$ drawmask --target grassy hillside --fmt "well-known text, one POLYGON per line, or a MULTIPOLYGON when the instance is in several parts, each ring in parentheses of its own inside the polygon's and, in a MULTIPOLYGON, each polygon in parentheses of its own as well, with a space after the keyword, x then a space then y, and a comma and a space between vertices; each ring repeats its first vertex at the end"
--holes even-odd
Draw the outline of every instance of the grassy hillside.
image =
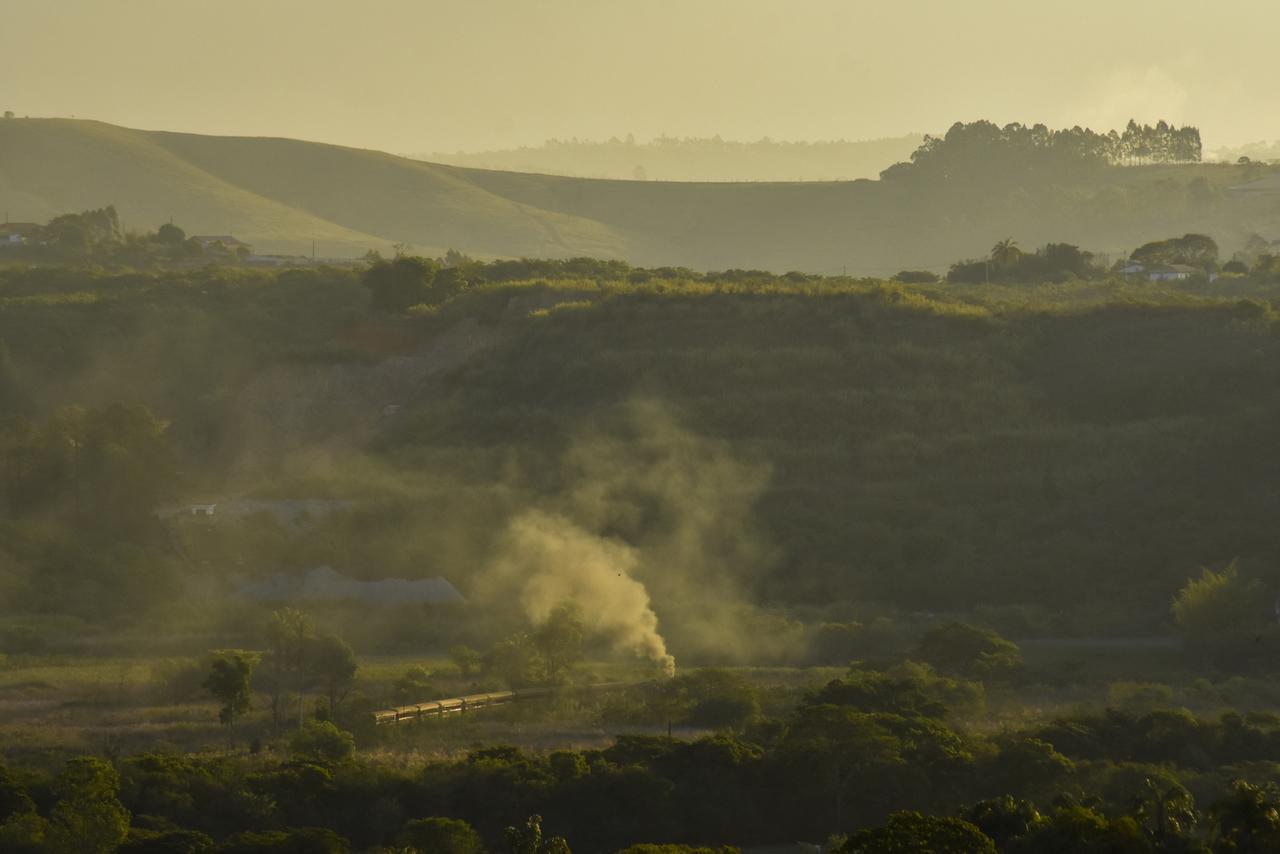
POLYGON ((127 226, 150 230, 171 219, 184 225, 190 233, 234 233, 261 243, 264 248, 290 248, 299 251, 312 240, 348 251, 385 244, 385 239, 327 221, 282 201, 266 197, 205 170, 159 145, 153 135, 96 122, 63 120, 11 120, 0 124, 0 204, 14 221, 43 221, 62 213, 115 204, 127 226))
POLYGON ((1118 252, 1177 232, 1200 231, 1215 235, 1228 254, 1253 233, 1280 236, 1280 204, 1273 194, 1235 195, 1226 188, 1266 175, 1266 168, 1226 165, 1115 167, 1071 186, 935 187, 876 181, 824 183, 688 183, 593 180, 448 167, 373 152, 291 140, 214 137, 130 130, 88 121, 12 119, 0 123, 0 207, 16 220, 43 220, 52 214, 115 204, 126 222, 150 228, 172 217, 192 233, 231 232, 267 251, 308 251, 314 239, 322 255, 353 255, 394 242, 410 243, 420 252, 437 253, 451 247, 482 257, 573 256, 620 257, 644 265, 681 265, 704 269, 745 268, 886 274, 908 267, 942 268, 958 258, 983 254, 995 241, 1011 235, 1028 248, 1051 240, 1073 242, 1097 251, 1118 252))

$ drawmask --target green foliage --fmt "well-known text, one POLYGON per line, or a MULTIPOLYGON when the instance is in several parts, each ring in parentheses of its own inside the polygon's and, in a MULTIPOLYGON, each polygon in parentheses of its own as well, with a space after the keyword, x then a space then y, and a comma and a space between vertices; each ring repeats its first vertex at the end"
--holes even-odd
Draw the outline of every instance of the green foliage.
POLYGON ((508 827, 504 832, 510 854, 570 854, 570 849, 566 841, 561 837, 544 838, 541 825, 543 818, 539 815, 531 815, 522 827, 508 827))
POLYGON ((61 408, 39 426, 21 418, 9 423, 0 435, 0 471, 3 475, 0 501, 16 515, 53 511, 64 513, 80 524, 100 526, 123 534, 137 529, 175 483, 173 453, 166 436, 168 425, 144 406, 115 403, 98 409, 61 408))
POLYGON ((442 294, 434 290, 433 286, 438 274, 438 266, 430 259, 401 255, 390 261, 380 260, 374 262, 365 271, 362 278, 363 284, 371 291, 371 304, 373 308, 388 312, 400 312, 419 304, 428 304, 440 301, 442 294))
POLYGON ((25 789, 5 766, 0 766, 0 850, 23 854, 40 851, 47 831, 48 822, 36 812, 36 805, 25 789))
POLYGON ((325 765, 336 765, 350 760, 355 751, 354 738, 351 733, 342 730, 329 721, 309 720, 289 736, 289 752, 294 759, 325 765))
POLYGON ((117 850, 117 854, 204 854, 215 851, 215 843, 208 835, 199 831, 183 830, 153 831, 131 828, 127 839, 117 850))
POLYGON ((474 677, 483 671, 483 657, 480 652, 463 644, 457 644, 450 648, 449 653, 450 660, 457 669, 460 676, 464 678, 474 677))
POLYGON ((1200 578, 1189 580, 1179 593, 1172 606, 1174 621, 1188 642, 1205 648, 1251 639, 1266 628, 1267 603, 1261 582, 1257 579, 1241 577, 1237 562, 1233 561, 1220 571, 1203 568, 1200 578))
POLYGON ((1162 120, 1155 126, 1139 125, 1131 119, 1123 134, 1113 131, 1103 134, 1079 127, 1055 131, 1038 124, 1031 128, 1014 122, 1002 128, 990 122, 955 123, 943 137, 927 136, 908 162, 898 163, 880 174, 887 181, 940 182, 998 185, 1015 182, 1030 183, 1056 178, 1061 179, 1091 174, 1108 164, 1127 162, 1199 162, 1202 152, 1199 130, 1192 127, 1173 128, 1162 120))
POLYGON ((1061 282, 1073 279, 1099 278, 1105 272, 1093 262, 1093 254, 1074 245, 1063 243, 1050 243, 1030 253, 1021 252, 1011 238, 994 245, 988 259, 958 262, 952 265, 947 275, 947 282, 954 284, 974 284, 986 282, 1004 282, 1025 284, 1036 282, 1061 282))
POLYGON ((1239 780, 1234 783, 1230 794, 1211 805, 1210 811, 1213 827, 1214 850, 1224 852, 1262 852, 1280 849, 1280 795, 1273 784, 1260 786, 1239 780))
POLYGON ((324 692, 327 702, 327 710, 330 718, 336 713, 338 705, 354 685, 359 665, 352 648, 342 639, 330 634, 323 634, 309 641, 302 653, 305 658, 304 666, 310 677, 324 692))
POLYGON ((939 280, 939 276, 929 271, 909 270, 902 270, 893 276, 893 281, 899 282, 905 284, 936 284, 939 280))
POLYGON ((1213 238, 1203 234, 1187 234, 1181 237, 1146 243, 1132 252, 1131 258, 1136 261, 1152 264, 1177 264, 1190 266, 1205 270, 1215 267, 1218 259, 1219 249, 1213 238))
POLYGON ((278 727, 287 716, 286 706, 290 692, 301 692, 306 686, 311 675, 309 653, 313 648, 316 639, 314 625, 310 616, 295 608, 285 607, 272 613, 266 629, 268 645, 263 661, 265 666, 263 670, 268 689, 270 693, 273 724, 278 727))
POLYGON ((219 854, 349 854, 350 846, 341 836, 326 828, 304 827, 284 831, 246 832, 235 834, 218 849, 219 854))
POLYGON ((432 854, 479 854, 483 849, 482 841, 475 831, 467 822, 456 819, 437 817, 429 817, 408 821, 397 838, 397 845, 432 854))
POLYGON ((1024 837, 1045 823, 1046 819, 1031 802, 1005 795, 1000 797, 978 802, 963 813, 962 818, 971 823, 994 842, 998 850, 1007 851, 1014 840, 1024 837))
POLYGON ((544 621, 535 627, 530 637, 539 665, 541 682, 554 685, 565 681, 574 665, 583 658, 583 646, 585 631, 580 608, 573 603, 565 603, 555 607, 544 621))
POLYGON ((131 816, 118 799, 120 781, 117 773, 107 762, 94 758, 84 757, 69 761, 54 783, 58 800, 50 814, 47 835, 49 847, 57 852, 81 852, 85 854, 114 852, 126 837, 131 816))
POLYGON ((433 699, 438 695, 431 681, 431 675, 426 668, 419 665, 415 665, 406 669, 403 675, 396 680, 393 686, 396 704, 408 704, 433 699))
POLYGON ((1199 817, 1194 798, 1188 790, 1175 780, 1171 781, 1157 780, 1149 777, 1145 780, 1142 793, 1138 796, 1134 810, 1134 818, 1157 851, 1177 850, 1179 841, 1185 840, 1193 834, 1199 821, 1199 817))
POLYGON ((1173 691, 1169 686, 1156 683, 1128 681, 1110 683, 1107 690, 1107 707, 1140 713, 1150 711, 1157 708, 1167 708, 1173 704, 1173 691))
POLYGON ((158 228, 155 237, 156 241, 160 243, 175 246, 181 245, 187 240, 187 236, 184 230, 180 227, 171 223, 165 223, 158 228))
POLYGON ((686 673, 681 673, 661 686, 662 699, 669 721, 673 716, 676 722, 699 727, 722 728, 741 728, 760 714, 759 690, 747 679, 734 671, 705 668, 686 673))
POLYGON ((485 670, 500 678, 512 687, 523 687, 535 683, 539 678, 540 670, 530 637, 527 633, 517 632, 496 642, 485 656, 485 670))
POLYGON ((616 854, 740 854, 740 849, 732 846, 708 847, 701 847, 678 844, 664 844, 642 843, 619 850, 616 854))
POLYGON ((1002 746, 998 754, 991 763, 991 772, 1002 791, 1035 792, 1053 791, 1056 785, 1074 772, 1075 766, 1073 762, 1055 749, 1053 745, 1039 739, 1024 738, 1002 746))
POLYGON ((210 671, 202 686, 220 703, 219 719, 230 727, 237 718, 249 712, 252 707, 251 685, 253 672, 259 660, 258 654, 241 651, 229 651, 215 654, 211 662, 210 671))
POLYGON ((879 828, 859 830, 850 835, 841 849, 842 854, 985 854, 995 854, 996 848, 992 840, 971 823, 957 818, 940 818, 913 812, 896 812, 889 816, 887 824, 879 828))
POLYGON ((1111 854, 1145 854, 1153 849, 1135 821, 1127 816, 1111 820, 1092 808, 1080 805, 1071 805, 1057 809, 1051 818, 1017 841, 1010 850, 1023 854, 1076 854, 1080 852, 1107 852, 1111 854))
POLYGON ((845 677, 832 681, 806 698, 806 703, 844 705, 864 711, 937 718, 945 717, 951 706, 970 708, 981 703, 983 690, 980 684, 936 676, 927 665, 908 664, 886 670, 876 670, 853 666, 845 677))
POLYGON ((941 673, 979 679, 1008 678, 1019 673, 1023 665, 1019 647, 992 630, 956 622, 951 622, 928 631, 910 655, 914 659, 928 664, 941 673))

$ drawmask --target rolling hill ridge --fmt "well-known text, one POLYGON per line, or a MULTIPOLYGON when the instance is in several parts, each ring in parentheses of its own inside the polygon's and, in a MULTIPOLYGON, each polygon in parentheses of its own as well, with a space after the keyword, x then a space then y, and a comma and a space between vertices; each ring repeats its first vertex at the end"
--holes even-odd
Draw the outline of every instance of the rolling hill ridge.
POLYGON ((429 255, 453 248, 481 257, 607 257, 649 266, 679 265, 702 269, 738 267, 886 275, 904 267, 944 267, 954 259, 981 254, 995 241, 1013 234, 1024 247, 1060 240, 1111 253, 1178 232, 1201 231, 1213 234, 1227 251, 1254 232, 1280 236, 1280 194, 1234 194, 1229 188, 1259 176, 1234 165, 1189 165, 1113 168, 1088 181, 961 194, 885 181, 778 183, 700 183, 600 180, 463 168, 422 162, 379 152, 290 139, 227 137, 135 130, 87 120, 11 119, 0 122, 0 207, 13 220, 43 221, 60 213, 115 204, 127 227, 151 228, 172 218, 190 233, 232 233, 264 252, 309 252, 313 241, 322 256, 353 256, 401 242, 429 255))

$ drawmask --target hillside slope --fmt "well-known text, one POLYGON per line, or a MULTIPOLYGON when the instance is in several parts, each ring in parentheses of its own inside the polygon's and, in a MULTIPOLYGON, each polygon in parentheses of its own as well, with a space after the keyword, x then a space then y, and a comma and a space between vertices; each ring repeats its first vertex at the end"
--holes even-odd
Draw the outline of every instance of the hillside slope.
POLYGON ((171 217, 192 233, 232 233, 265 251, 308 251, 314 240, 321 255, 354 255, 400 242, 432 255, 451 247, 482 257, 621 257, 643 265, 682 265, 705 269, 740 267, 886 275, 904 267, 943 268, 957 258, 981 254, 995 241, 1012 235, 1025 247, 1061 240, 1112 253, 1176 233, 1203 231, 1214 235, 1229 254, 1253 232, 1280 237, 1280 193, 1232 193, 1228 188, 1267 174, 1231 165, 1111 168, 1085 184, 965 188, 914 186, 882 181, 815 183, 696 183, 596 180, 451 167, 350 148, 284 139, 218 137, 130 130, 87 120, 17 119, 0 121, 0 207, 14 220, 43 220, 58 213, 115 204, 128 226, 151 228, 171 217))
POLYGON ((312 240, 349 251, 386 242, 378 236, 343 227, 237 185, 208 172, 161 147, 150 134, 87 121, 41 120, 13 120, 0 123, 0 204, 13 220, 42 222, 58 214, 115 204, 127 228, 152 229, 171 218, 192 233, 234 233, 269 248, 300 250, 312 240))
MULTIPOLYGON (((753 602, 817 609, 833 603, 885 603, 914 612, 1000 607, 1011 621, 1122 636, 1162 630, 1173 594, 1202 567, 1238 558, 1280 584, 1280 445, 1273 440, 1280 413, 1280 314, 1273 308, 1280 285, 1220 283, 1218 296, 1192 296, 1186 289, 1125 282, 918 288, 865 283, 756 282, 726 288, 707 282, 508 283, 470 289, 434 313, 395 317, 372 311, 356 270, 162 271, 152 274, 0 269, 0 335, 10 356, 0 378, 0 414, 21 412, 37 423, 68 403, 99 409, 117 402, 142 402, 167 423, 192 497, 265 489, 273 497, 368 497, 377 509, 350 517, 346 535, 315 537, 299 552, 284 552, 267 528, 255 559, 260 567, 331 565, 349 575, 371 568, 408 578, 440 565, 465 589, 510 516, 530 508, 571 508, 591 529, 639 546, 672 532, 706 532, 645 569, 659 619, 685 606, 685 580, 703 569, 726 573, 753 602)), ((240 540, 222 566, 240 569, 240 540)))

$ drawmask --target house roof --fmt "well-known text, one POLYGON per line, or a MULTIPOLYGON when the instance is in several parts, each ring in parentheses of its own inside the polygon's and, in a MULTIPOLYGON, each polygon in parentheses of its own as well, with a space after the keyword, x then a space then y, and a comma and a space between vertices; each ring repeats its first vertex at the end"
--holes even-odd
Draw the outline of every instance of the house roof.
POLYGON ((1136 261, 1130 261, 1120 268, 1120 272, 1131 273, 1169 273, 1174 272, 1192 274, 1197 274, 1203 272, 1199 268, 1181 264, 1147 264, 1136 261))

